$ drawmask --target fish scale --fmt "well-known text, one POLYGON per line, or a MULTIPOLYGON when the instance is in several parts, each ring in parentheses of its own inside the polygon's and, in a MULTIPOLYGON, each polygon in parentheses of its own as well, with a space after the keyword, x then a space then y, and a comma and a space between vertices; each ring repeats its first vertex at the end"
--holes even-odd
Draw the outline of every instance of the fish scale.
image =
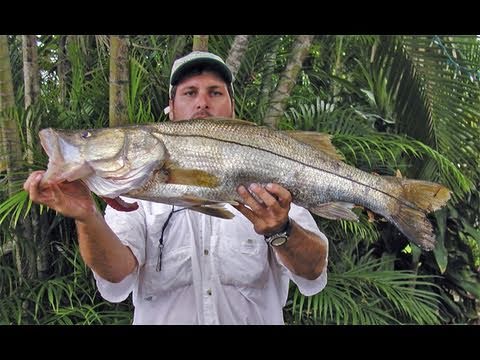
POLYGON ((236 191, 239 185, 278 183, 290 191, 295 203, 324 218, 356 220, 357 216, 351 209, 355 203, 383 216, 394 224, 412 241, 428 251, 434 248, 435 240, 431 224, 426 217, 427 213, 443 206, 450 197, 449 190, 437 183, 370 174, 340 161, 326 135, 315 133, 278 131, 241 120, 223 119, 216 118, 159 123, 107 129, 92 129, 87 131, 92 136, 82 137, 82 129, 75 133, 52 129, 40 133, 42 143, 50 158, 48 173, 56 174, 60 182, 62 171, 68 168, 69 180, 75 178, 75 170, 91 190, 101 196, 115 199, 120 195, 127 197, 185 206, 200 212, 229 219, 234 215, 222 208, 222 204, 243 201, 236 191), (102 143, 102 154, 94 146, 100 142, 102 136, 112 140, 111 130, 122 134, 125 139, 123 148, 118 140, 109 144, 102 143), (108 176, 102 176, 102 169, 114 169, 114 161, 124 166, 116 171, 109 170, 108 176))
MULTIPOLYGON (((359 203, 360 201, 375 212, 381 210, 377 204, 385 203, 384 197, 390 197, 392 193, 390 184, 379 177, 359 170, 335 160, 329 158, 322 153, 312 153, 312 148, 280 133, 267 128, 234 123, 230 121, 211 127, 209 122, 197 121, 190 127, 172 126, 168 123, 158 124, 159 131, 172 159, 184 168, 198 168, 212 173, 225 180, 222 184, 230 189, 231 196, 236 196, 235 187, 241 179, 247 184, 254 182, 275 182, 283 185, 289 189, 298 203, 313 205, 336 200, 359 203), (367 205, 363 196, 359 196, 357 189, 363 185, 367 193, 373 192, 374 201, 369 201, 367 205), (244 179, 229 174, 238 169, 245 173, 244 179), (242 154, 249 154, 251 160, 244 163, 242 154), (317 191, 300 191, 305 188, 309 189, 313 188, 317 191), (320 176, 325 177, 323 181, 317 178, 320 176), (218 153, 221 148, 226 153, 218 153), (389 188, 389 192, 380 190, 389 188)), ((197 189, 196 193, 200 195, 204 189, 197 189)))

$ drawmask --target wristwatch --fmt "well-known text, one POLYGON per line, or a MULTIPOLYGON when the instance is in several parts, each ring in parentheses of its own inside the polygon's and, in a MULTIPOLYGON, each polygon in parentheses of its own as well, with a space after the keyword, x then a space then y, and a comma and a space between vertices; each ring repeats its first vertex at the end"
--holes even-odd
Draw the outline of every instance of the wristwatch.
POLYGON ((265 237, 265 241, 270 245, 274 247, 278 247, 283 245, 287 242, 290 235, 291 234, 292 222, 290 218, 288 218, 288 220, 285 226, 282 230, 278 232, 265 237))

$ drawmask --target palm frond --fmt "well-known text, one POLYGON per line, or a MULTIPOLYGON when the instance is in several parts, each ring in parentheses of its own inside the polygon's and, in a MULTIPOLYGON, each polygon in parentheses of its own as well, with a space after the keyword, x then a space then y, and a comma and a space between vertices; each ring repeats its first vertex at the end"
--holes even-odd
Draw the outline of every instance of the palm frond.
MULTIPOLYGON (((479 168, 480 143, 476 140, 480 137, 478 122, 480 112, 480 89, 478 81, 472 81, 469 75, 458 71, 449 64, 446 56, 434 42, 435 36, 403 36, 401 37, 383 37, 376 54, 375 67, 389 69, 382 74, 386 87, 386 91, 394 100, 394 111, 398 130, 422 142, 436 150, 462 169, 479 168)), ((447 173, 441 171, 438 164, 433 164, 428 161, 420 169, 418 176, 436 177, 443 182, 451 185, 452 180, 446 178, 447 173)), ((468 44, 468 48, 478 47, 478 40, 474 37, 459 37, 438 37, 452 49, 459 48, 468 44)), ((457 61, 468 66, 475 65, 477 69, 480 64, 472 64, 472 60, 479 60, 474 56, 468 61, 458 57, 457 61)), ((473 177, 468 185, 471 189, 479 174, 472 173, 473 177)), ((465 187, 460 187, 457 195, 461 196, 465 195, 465 187)))
POLYGON ((374 133, 365 136, 345 135, 335 135, 332 140, 345 157, 358 167, 366 171, 373 171, 383 174, 388 174, 393 175, 398 168, 406 174, 412 166, 412 159, 428 160, 437 168, 437 175, 423 178, 430 181, 442 182, 453 191, 453 199, 457 201, 474 186, 472 180, 465 176, 456 163, 452 161, 436 150, 426 145, 422 142, 405 136, 383 133, 374 133))
POLYGON ((0 277, 2 281, 2 296, 0 300, 0 323, 9 324, 102 324, 107 323, 132 324, 131 306, 127 301, 122 304, 112 304, 102 300, 95 288, 95 284, 90 271, 80 258, 78 244, 73 249, 59 242, 56 249, 60 249, 58 261, 65 260, 71 264, 73 270, 69 270, 65 275, 57 275, 44 281, 36 280, 28 282, 18 280, 18 275, 9 267, 0 266, 0 277), (3 285, 10 282, 15 283, 8 287, 3 285))
POLYGON ((10 215, 11 225, 14 229, 15 228, 22 213, 27 214, 31 204, 29 200, 28 195, 26 191, 22 190, 6 199, 3 203, 0 204, 0 224, 2 224, 10 215))
POLYGON ((281 123, 283 128, 297 129, 300 130, 325 132, 331 134, 367 134, 373 132, 373 125, 369 118, 364 116, 351 106, 339 106, 317 96, 314 102, 303 101, 288 109, 285 114, 285 122, 281 123))
POLYGON ((183 55, 187 52, 191 50, 191 36, 184 35, 180 36, 157 36, 152 35, 150 36, 136 36, 130 39, 132 46, 132 57, 137 63, 141 64, 145 86, 143 94, 139 100, 139 107, 143 107, 145 115, 150 111, 152 119, 162 121, 166 119, 163 109, 168 105, 168 98, 170 69, 175 59, 183 55))
MULTIPOLYGON (((239 69, 234 83, 235 95, 235 103, 236 113, 239 118, 247 119, 259 122, 261 119, 260 115, 262 107, 266 106, 264 96, 262 96, 262 85, 270 87, 270 89, 263 89, 268 93, 275 85, 275 80, 272 81, 271 76, 275 76, 275 72, 271 67, 276 67, 278 60, 284 57, 287 53, 278 45, 284 41, 283 37, 276 35, 258 35, 249 37, 249 45, 239 69), (272 57, 276 62, 269 61, 272 57)), ((218 50, 220 55, 226 58, 234 37, 230 36, 222 37, 213 36, 209 39, 212 51, 218 50)))
POLYGON ((128 107, 129 121, 132 123, 136 123, 153 122, 153 115, 151 111, 151 101, 148 99, 144 99, 144 94, 147 87, 145 83, 145 79, 147 72, 144 65, 145 61, 139 60, 132 56, 130 60, 130 87, 128 93, 128 107))
POLYGON ((293 310, 300 320, 303 316, 310 317, 317 323, 326 324, 389 324, 393 323, 426 324, 439 324, 441 319, 438 314, 439 295, 431 291, 426 290, 437 286, 432 282, 433 276, 417 275, 409 271, 400 271, 386 270, 389 260, 366 258, 368 259, 341 273, 335 272, 333 268, 329 275, 329 282, 327 286, 321 293, 315 295, 306 303, 314 305, 305 309, 305 304, 298 301, 304 296, 294 297, 293 310))

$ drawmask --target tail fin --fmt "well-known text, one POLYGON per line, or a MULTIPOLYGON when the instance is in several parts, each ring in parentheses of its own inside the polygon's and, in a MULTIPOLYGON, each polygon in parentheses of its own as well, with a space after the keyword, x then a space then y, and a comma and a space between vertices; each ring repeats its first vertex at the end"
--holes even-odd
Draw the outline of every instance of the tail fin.
POLYGON ((425 181, 417 180, 400 179, 402 186, 405 198, 423 210, 428 213, 439 209, 445 205, 450 198, 450 190, 439 184, 425 181))
POLYGON ((427 213, 434 211, 444 206, 450 198, 450 190, 439 184, 425 181, 391 177, 384 177, 389 181, 397 183, 401 188, 399 196, 401 200, 397 202, 394 213, 390 214, 390 219, 410 240, 418 245, 425 250, 432 250, 435 246, 435 239, 432 226, 426 216, 427 213))

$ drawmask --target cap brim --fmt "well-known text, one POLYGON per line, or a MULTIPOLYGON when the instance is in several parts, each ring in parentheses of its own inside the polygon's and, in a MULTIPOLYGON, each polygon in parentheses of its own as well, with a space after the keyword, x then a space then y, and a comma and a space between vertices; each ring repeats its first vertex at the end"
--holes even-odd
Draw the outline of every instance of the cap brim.
POLYGON ((178 67, 174 73, 171 78, 171 85, 177 85, 180 79, 193 68, 196 67, 206 66, 207 65, 213 67, 224 79, 229 85, 232 81, 232 74, 226 65, 214 59, 210 58, 197 58, 187 62, 178 67))

